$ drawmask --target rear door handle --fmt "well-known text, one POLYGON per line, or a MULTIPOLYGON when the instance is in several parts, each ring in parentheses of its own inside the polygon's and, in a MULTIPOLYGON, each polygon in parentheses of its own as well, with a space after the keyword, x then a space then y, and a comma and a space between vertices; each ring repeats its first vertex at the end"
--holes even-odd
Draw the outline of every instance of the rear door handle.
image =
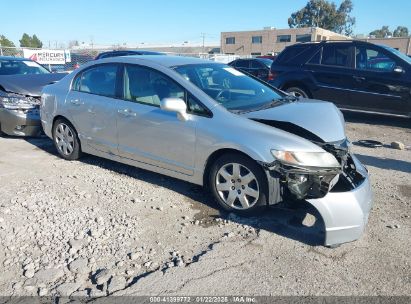
POLYGON ((85 103, 83 102, 79 99, 73 99, 69 101, 71 102, 70 103, 74 105, 82 105, 85 103))
POLYGON ((364 77, 357 76, 353 76, 353 77, 357 82, 361 82, 366 80, 366 78, 364 77))
POLYGON ((120 109, 122 110, 118 110, 118 113, 124 116, 130 117, 131 116, 135 117, 136 115, 137 117, 137 114, 131 110, 129 109, 120 109))

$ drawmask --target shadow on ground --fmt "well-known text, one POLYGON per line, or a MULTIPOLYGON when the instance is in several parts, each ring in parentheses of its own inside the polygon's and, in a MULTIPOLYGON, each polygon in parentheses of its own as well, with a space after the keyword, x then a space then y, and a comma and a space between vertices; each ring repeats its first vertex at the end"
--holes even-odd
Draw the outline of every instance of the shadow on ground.
POLYGON ((407 173, 411 173, 411 163, 406 161, 393 159, 389 158, 385 158, 372 156, 360 154, 356 154, 356 155, 361 162, 366 165, 375 167, 387 170, 393 170, 402 172, 407 173))
MULTIPOLYGON (((78 161, 112 171, 120 175, 124 175, 175 191, 183 195, 187 198, 187 202, 193 209, 198 211, 195 218, 201 221, 201 225, 205 227, 220 224, 215 220, 219 218, 222 220, 228 219, 239 224, 250 226, 258 230, 262 229, 309 245, 322 245, 324 241, 324 224, 319 214, 312 206, 305 202, 272 206, 269 208, 263 208, 258 216, 252 217, 244 217, 233 214, 220 211, 210 194, 202 187, 159 174, 109 160, 89 155, 85 155, 78 161), (310 216, 310 223, 307 224, 303 221, 310 216)), ((25 140, 39 149, 43 150, 53 155, 57 155, 57 152, 51 140, 47 138, 27 138, 25 140)))

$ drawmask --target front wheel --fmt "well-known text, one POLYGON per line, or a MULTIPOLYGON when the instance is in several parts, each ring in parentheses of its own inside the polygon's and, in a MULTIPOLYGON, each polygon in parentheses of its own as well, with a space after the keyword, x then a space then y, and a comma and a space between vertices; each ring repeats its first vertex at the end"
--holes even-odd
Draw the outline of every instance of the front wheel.
POLYGON ((304 90, 300 88, 296 87, 291 87, 286 90, 289 94, 290 94, 296 97, 306 98, 310 98, 309 97, 308 93, 304 90))
POLYGON ((63 119, 59 119, 54 123, 53 130, 53 141, 58 152, 61 157, 67 160, 77 160, 81 155, 80 142, 78 138, 77 134, 74 128, 67 120, 63 119))
POLYGON ((250 215, 262 209, 261 207, 266 205, 266 179, 263 169, 253 160, 240 154, 226 154, 215 161, 211 168, 209 178, 209 185, 212 193, 216 201, 224 210, 238 213, 244 215, 250 215))

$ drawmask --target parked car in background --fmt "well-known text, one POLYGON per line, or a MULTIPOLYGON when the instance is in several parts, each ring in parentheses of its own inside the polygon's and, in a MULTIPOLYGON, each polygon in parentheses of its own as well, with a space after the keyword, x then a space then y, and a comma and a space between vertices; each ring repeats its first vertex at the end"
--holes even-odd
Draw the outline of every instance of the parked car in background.
POLYGON ((261 58, 270 59, 274 61, 277 57, 276 55, 258 55, 260 56, 256 56, 256 58, 261 58))
POLYGON ((67 160, 76 160, 84 152, 160 173, 200 185, 208 186, 217 203, 225 210, 250 215, 262 207, 293 199, 306 200, 316 208, 323 218, 326 230, 325 245, 335 245, 357 239, 363 232, 372 203, 372 195, 367 170, 349 150, 342 113, 332 103, 295 98, 275 89, 259 79, 247 75, 227 65, 195 58, 172 56, 131 56, 104 59, 84 65, 57 83, 45 87, 42 94, 41 117, 44 131, 53 141, 60 156, 67 160))
POLYGON ((230 66, 234 67, 239 70, 250 74, 263 80, 267 82, 272 80, 271 67, 273 60, 266 58, 248 58, 246 59, 237 59, 229 63, 230 66))
POLYGON ((273 80, 269 83, 296 96, 313 98, 331 101, 341 108, 346 109, 400 115, 411 117, 411 58, 392 48, 361 41, 326 41, 328 42, 295 44, 286 48, 273 63, 272 68, 273 80))
POLYGON ((101 53, 96 56, 95 60, 112 57, 124 56, 139 55, 166 55, 163 53, 151 51, 141 50, 118 50, 116 51, 110 51, 101 53))
POLYGON ((22 58, 10 57, 0 57, 0 133, 16 136, 34 136, 39 135, 41 131, 41 127, 39 111, 40 97, 43 86, 58 81, 67 74, 50 73, 46 68, 31 60, 22 58))

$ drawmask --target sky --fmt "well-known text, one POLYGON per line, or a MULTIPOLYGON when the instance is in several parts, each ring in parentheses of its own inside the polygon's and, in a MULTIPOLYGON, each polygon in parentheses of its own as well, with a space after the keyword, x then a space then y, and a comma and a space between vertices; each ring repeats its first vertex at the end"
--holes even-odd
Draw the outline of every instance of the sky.
MULTIPOLYGON (((96 44, 163 44, 172 43, 177 44, 186 42, 199 44, 202 40, 201 34, 205 32, 205 43, 218 45, 221 31, 257 30, 267 26, 279 28, 288 28, 287 18, 294 12, 305 6, 308 0, 260 0, 256 1, 232 0, 133 0, 72 0, 68 1, 50 0, 0 0, 2 10, 0 30, 0 35, 4 35, 18 45, 23 33, 36 34, 43 42, 44 46, 66 43, 71 40, 96 44)), ((357 21, 354 30, 355 34, 365 34, 384 25, 388 25, 392 30, 399 25, 406 26, 411 30, 411 0, 353 0, 354 6, 353 15, 357 21)), ((341 0, 334 1, 338 6, 341 0)))

